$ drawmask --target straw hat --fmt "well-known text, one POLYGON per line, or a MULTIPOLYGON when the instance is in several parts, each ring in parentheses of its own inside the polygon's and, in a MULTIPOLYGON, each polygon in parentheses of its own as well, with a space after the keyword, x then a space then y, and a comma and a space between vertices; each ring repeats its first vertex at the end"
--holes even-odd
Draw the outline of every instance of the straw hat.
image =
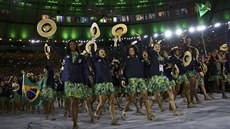
POLYGON ((156 45, 161 45, 162 40, 160 40, 155 43, 153 44, 156 45))
POLYGON ((20 87, 18 83, 13 83, 12 86, 14 92, 18 91, 20 87))
POLYGON ((85 46, 85 48, 86 52, 90 53, 90 46, 93 45, 94 45, 94 51, 98 50, 97 49, 97 44, 95 42, 91 41, 89 41, 85 46))
POLYGON ((46 55, 50 53, 51 49, 50 51, 50 45, 49 47, 47 43, 45 43, 44 47, 44 51, 46 55))
POLYGON ((178 78, 179 74, 179 69, 177 65, 175 63, 172 69, 171 76, 172 74, 173 78, 178 78))
POLYGON ((46 37, 50 37, 56 32, 57 28, 56 24, 53 20, 49 19, 44 19, 40 21, 37 25, 37 32, 38 32, 40 36, 48 38, 46 37))
POLYGON ((185 51, 183 58, 183 64, 185 68, 187 66, 191 63, 192 59, 192 55, 190 51, 185 51))
POLYGON ((228 47, 226 43, 222 45, 221 45, 219 49, 220 51, 224 51, 224 52, 228 51, 228 47))
POLYGON ((91 33, 92 38, 96 39, 97 38, 100 36, 100 30, 98 25, 96 25, 98 24, 94 22, 91 26, 90 31, 90 35, 91 33))
POLYGON ((113 25, 112 31, 112 35, 116 37, 117 36, 121 36, 127 33, 127 26, 124 24, 118 24, 114 26, 113 25), (122 31, 121 32, 117 30, 122 29, 122 31))
POLYGON ((173 47, 172 47, 170 51, 172 52, 178 50, 179 50, 181 49, 177 46, 173 47))

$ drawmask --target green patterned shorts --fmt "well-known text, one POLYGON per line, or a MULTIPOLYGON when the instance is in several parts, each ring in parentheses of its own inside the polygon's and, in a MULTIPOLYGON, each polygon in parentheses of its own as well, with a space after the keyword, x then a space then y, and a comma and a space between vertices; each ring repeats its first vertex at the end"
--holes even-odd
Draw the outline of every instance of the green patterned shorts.
POLYGON ((149 92, 156 92, 158 93, 167 91, 173 87, 171 86, 175 86, 175 81, 171 81, 166 77, 162 75, 156 75, 151 77, 148 89, 149 92))
POLYGON ((96 83, 94 86, 94 94, 97 95, 108 95, 114 93, 115 91, 113 84, 111 82, 108 82, 104 83, 96 83))
POLYGON ((189 82, 189 81, 186 74, 182 74, 184 75, 179 75, 178 80, 177 78, 176 83, 181 84, 179 85, 184 84, 187 82, 189 82))
POLYGON ((40 95, 43 101, 47 101, 52 100, 54 99, 56 94, 55 93, 55 92, 52 88, 48 87, 44 87, 41 92, 40 95))
POLYGON ((74 97, 80 99, 82 99, 86 97, 87 95, 87 90, 86 86, 85 86, 81 83, 74 83, 67 81, 65 83, 65 93, 67 98, 70 97, 74 97))
POLYGON ((125 88, 125 90, 124 88, 125 93, 132 94, 134 94, 138 92, 142 92, 146 90, 147 90, 147 88, 145 82, 143 78, 129 78, 128 80, 128 84, 125 88))

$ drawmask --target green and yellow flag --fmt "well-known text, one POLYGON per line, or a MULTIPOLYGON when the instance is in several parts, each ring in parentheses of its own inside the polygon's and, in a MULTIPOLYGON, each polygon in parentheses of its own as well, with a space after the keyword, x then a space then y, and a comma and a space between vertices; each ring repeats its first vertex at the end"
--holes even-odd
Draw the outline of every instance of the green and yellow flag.
POLYGON ((39 97, 42 87, 42 80, 40 80, 34 83, 30 81, 28 77, 25 75, 23 75, 23 80, 22 91, 24 94, 26 98, 29 102, 35 104, 33 105, 38 105, 40 102, 40 97, 39 97))
POLYGON ((196 7, 195 6, 196 13, 197 11, 200 17, 201 17, 206 14, 210 9, 211 11, 211 4, 208 0, 205 5, 201 3, 195 3, 196 7))

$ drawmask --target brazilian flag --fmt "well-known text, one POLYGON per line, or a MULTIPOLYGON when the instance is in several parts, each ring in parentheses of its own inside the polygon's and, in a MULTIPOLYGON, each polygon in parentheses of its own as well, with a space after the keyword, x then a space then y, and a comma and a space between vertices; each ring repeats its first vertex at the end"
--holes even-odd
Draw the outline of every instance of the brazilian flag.
POLYGON ((200 17, 201 17, 206 14, 210 9, 211 11, 211 4, 208 0, 205 4, 205 5, 201 3, 195 3, 196 7, 195 6, 196 13, 197 11, 200 17))
POLYGON ((24 94, 27 100, 34 105, 40 105, 42 101, 41 101, 40 97, 40 93, 42 89, 42 82, 44 81, 40 80, 34 83, 30 81, 28 77, 25 75, 23 75, 23 80, 22 91, 24 94))

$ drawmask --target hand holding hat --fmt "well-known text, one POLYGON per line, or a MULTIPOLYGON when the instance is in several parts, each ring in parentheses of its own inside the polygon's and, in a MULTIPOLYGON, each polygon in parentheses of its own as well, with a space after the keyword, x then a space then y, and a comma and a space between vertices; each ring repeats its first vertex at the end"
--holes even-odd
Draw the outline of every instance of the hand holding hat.
POLYGON ((118 38, 119 41, 121 41, 121 36, 127 33, 127 26, 124 24, 118 24, 114 26, 113 27, 111 31, 113 36, 117 38, 118 38))
POLYGON ((50 51, 51 53, 50 45, 49 47, 47 43, 45 43, 44 48, 45 55, 47 56, 47 59, 50 59, 50 51))
POLYGON ((91 26, 90 31, 91 36, 93 40, 94 40, 100 36, 100 31, 99 27, 95 21, 91 26))
POLYGON ((136 33, 134 34, 136 35, 138 40, 141 41, 141 38, 140 34, 136 33))

